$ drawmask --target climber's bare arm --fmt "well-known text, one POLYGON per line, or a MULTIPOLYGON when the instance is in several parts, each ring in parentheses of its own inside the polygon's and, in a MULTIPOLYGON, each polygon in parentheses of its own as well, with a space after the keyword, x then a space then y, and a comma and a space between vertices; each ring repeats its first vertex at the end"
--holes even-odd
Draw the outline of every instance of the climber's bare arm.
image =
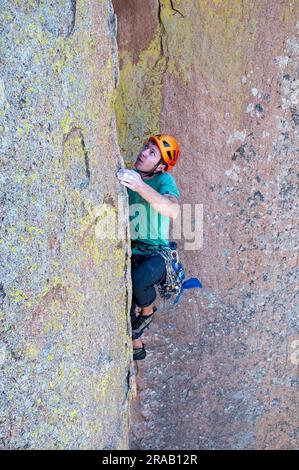
POLYGON ((171 218, 172 220, 176 219, 179 213, 180 209, 177 198, 171 195, 162 195, 148 185, 144 183, 144 185, 140 191, 138 191, 141 196, 158 212, 166 216, 171 218))
POLYGON ((177 198, 173 195, 162 195, 144 182, 139 174, 133 170, 128 170, 124 171, 119 171, 117 175, 120 181, 120 183, 134 191, 138 192, 155 210, 165 216, 170 217, 173 221, 179 214, 180 209, 177 198))

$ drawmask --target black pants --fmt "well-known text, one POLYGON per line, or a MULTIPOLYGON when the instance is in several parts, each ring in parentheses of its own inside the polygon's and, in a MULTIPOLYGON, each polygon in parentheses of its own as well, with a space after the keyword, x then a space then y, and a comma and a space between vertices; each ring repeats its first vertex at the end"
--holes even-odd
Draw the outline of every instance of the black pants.
POLYGON ((156 297, 156 293, 155 286, 165 281, 166 275, 166 268, 164 259, 160 254, 148 255, 133 255, 131 257, 131 271, 133 294, 132 305, 136 304, 140 307, 146 307, 153 303, 156 297))

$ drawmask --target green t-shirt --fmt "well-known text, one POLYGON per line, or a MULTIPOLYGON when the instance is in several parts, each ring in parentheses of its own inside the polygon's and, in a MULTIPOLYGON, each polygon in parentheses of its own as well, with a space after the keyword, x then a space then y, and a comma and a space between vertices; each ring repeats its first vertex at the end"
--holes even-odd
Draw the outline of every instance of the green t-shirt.
MULTIPOLYGON (((168 244, 170 218, 159 213, 141 196, 136 192, 128 189, 130 210, 130 234, 133 254, 142 254, 153 251, 168 244)), ((176 196, 178 199, 180 192, 172 175, 168 173, 159 173, 154 178, 142 180, 162 195, 167 194, 176 196)))

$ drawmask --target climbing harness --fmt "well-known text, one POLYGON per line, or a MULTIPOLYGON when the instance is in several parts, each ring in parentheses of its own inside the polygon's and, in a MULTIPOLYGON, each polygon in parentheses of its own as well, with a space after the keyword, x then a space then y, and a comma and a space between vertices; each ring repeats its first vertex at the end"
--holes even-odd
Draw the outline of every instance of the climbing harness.
POLYGON ((189 280, 185 280, 185 271, 184 266, 180 263, 177 248, 177 244, 171 240, 168 245, 156 251, 161 255, 165 261, 166 271, 166 276, 165 281, 158 285, 158 290, 161 298, 165 299, 169 299, 173 295, 175 295, 175 299, 173 303, 176 304, 179 302, 181 294, 187 289, 196 288, 202 288, 201 282, 196 278, 190 278, 189 280))
MULTIPOLYGON (((175 295, 175 299, 173 303, 176 304, 179 302, 181 296, 184 291, 193 288, 201 288, 203 287, 198 278, 192 278, 185 280, 186 275, 184 267, 179 260, 176 242, 172 241, 168 242, 168 245, 159 245, 159 249, 151 250, 150 247, 138 240, 132 240, 132 248, 137 248, 141 251, 144 251, 144 255, 151 256, 155 256, 157 253, 161 255, 165 262, 166 274, 158 284, 157 282, 158 291, 162 299, 168 299, 173 295, 175 295)), ((134 255, 138 257, 140 255, 134 255)))

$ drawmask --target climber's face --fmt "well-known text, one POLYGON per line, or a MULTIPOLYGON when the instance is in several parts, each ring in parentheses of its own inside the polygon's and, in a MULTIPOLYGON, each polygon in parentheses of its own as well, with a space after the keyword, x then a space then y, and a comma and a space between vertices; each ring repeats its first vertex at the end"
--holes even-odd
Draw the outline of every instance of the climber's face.
MULTIPOLYGON (((150 141, 145 144, 142 148, 138 155, 137 159, 135 163, 135 168, 139 170, 144 172, 151 171, 160 160, 161 156, 160 150, 156 144, 150 141)), ((162 171, 165 169, 165 165, 161 163, 154 172, 162 171)))

